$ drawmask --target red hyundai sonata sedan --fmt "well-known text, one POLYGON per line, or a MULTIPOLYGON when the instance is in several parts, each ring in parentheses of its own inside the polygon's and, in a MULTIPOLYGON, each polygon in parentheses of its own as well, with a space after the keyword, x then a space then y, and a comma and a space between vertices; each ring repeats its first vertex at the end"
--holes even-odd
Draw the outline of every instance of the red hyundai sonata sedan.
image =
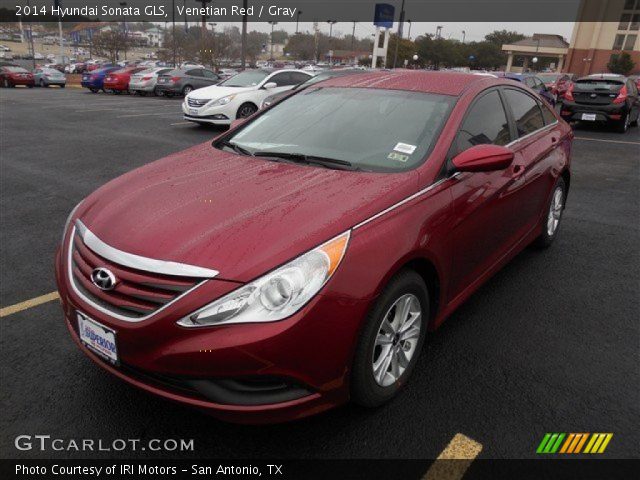
POLYGON ((84 353, 111 373, 144 390, 236 422, 254 423, 284 421, 316 413, 350 400, 373 408, 391 399, 410 378, 426 336, 485 281, 528 244, 548 247, 557 236, 570 182, 571 129, 539 97, 524 85, 492 77, 440 72, 394 71, 337 77, 304 90, 234 126, 213 141, 180 152, 116 178, 86 198, 70 214, 56 261, 57 278, 68 329, 84 353))

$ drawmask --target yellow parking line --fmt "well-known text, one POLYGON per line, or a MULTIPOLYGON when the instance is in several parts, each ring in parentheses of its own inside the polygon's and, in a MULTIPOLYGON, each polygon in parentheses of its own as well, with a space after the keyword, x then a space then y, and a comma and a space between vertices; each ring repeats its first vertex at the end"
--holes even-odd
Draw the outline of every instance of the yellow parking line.
POLYGON ((573 139, 577 140, 594 141, 598 142, 611 143, 623 144, 640 145, 640 142, 627 141, 617 140, 602 139, 583 137, 577 137, 577 136, 573 139))
POLYGON ((0 318, 5 317, 24 310, 49 302, 58 299, 60 294, 56 291, 37 297, 27 300, 23 302, 6 307, 0 308, 0 318))
POLYGON ((461 479, 473 461, 479 454, 484 446, 479 443, 462 434, 457 433, 431 466, 424 476, 422 480, 457 480, 461 479))

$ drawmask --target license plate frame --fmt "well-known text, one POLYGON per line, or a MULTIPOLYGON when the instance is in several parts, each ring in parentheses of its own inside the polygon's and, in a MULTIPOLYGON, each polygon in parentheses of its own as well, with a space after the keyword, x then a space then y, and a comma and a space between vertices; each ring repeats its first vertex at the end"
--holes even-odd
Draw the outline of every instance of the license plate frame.
POLYGON ((198 109, 193 108, 189 108, 189 115, 194 116, 198 116, 198 109))
POLYGON ((119 366, 120 362, 117 344, 117 331, 104 325, 83 313, 76 310, 76 316, 78 328, 78 335, 81 343, 90 350, 114 365, 119 366))
POLYGON ((581 118, 581 120, 586 121, 596 121, 596 114, 594 113, 582 113, 581 118))

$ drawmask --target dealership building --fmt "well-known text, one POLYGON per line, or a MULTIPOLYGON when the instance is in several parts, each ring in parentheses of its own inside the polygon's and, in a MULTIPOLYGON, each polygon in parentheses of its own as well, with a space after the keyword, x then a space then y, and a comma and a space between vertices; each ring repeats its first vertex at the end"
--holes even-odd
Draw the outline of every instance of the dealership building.
POLYGON ((619 53, 623 51, 629 53, 635 64, 634 73, 640 73, 640 0, 603 0, 599 2, 582 2, 578 16, 578 21, 575 23, 563 70, 581 75, 604 72, 612 54, 619 53), (594 18, 605 18, 605 12, 616 12, 617 22, 593 21, 594 18))

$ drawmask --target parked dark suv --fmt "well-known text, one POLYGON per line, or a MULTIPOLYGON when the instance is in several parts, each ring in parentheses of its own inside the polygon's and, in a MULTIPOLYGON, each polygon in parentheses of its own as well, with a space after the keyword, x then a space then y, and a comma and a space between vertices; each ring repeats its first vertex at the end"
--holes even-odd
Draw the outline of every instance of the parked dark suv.
POLYGON ((217 84, 223 79, 220 76, 211 70, 197 67, 198 68, 179 69, 173 70, 158 77, 157 88, 158 92, 168 96, 181 95, 185 96, 193 90, 217 84))
POLYGON ((611 74, 598 74, 580 78, 570 85, 562 100, 561 116, 568 121, 599 122, 612 123, 618 132, 625 133, 630 126, 637 126, 640 112, 640 103, 637 86, 634 81, 624 76, 611 74))

